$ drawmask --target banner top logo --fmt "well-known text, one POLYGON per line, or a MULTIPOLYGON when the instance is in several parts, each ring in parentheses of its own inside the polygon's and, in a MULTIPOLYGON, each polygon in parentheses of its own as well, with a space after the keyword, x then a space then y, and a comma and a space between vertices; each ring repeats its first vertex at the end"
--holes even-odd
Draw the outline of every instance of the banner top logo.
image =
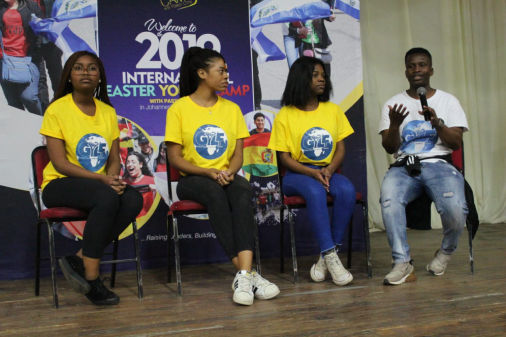
POLYGON ((160 0, 160 2, 165 10, 176 9, 180 10, 183 9, 196 5, 198 0, 160 0))

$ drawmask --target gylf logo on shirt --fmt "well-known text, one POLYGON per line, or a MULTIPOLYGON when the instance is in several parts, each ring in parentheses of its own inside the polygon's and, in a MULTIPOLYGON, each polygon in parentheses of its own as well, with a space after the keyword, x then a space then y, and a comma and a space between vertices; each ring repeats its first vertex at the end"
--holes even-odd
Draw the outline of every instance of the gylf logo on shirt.
POLYGON ((79 141, 76 147, 76 155, 78 160, 82 167, 90 171, 95 172, 102 168, 107 161, 109 153, 108 145, 105 139, 101 136, 97 134, 91 133, 82 137, 79 141))
POLYGON ((318 127, 313 127, 305 132, 302 138, 301 143, 301 148, 303 152, 306 157, 312 160, 320 160, 324 159, 328 157, 332 150, 333 145, 333 141, 332 137, 328 131, 322 128, 318 127))
POLYGON ((407 123, 403 129, 401 137, 403 141, 400 150, 405 153, 412 154, 428 152, 433 149, 436 143, 438 138, 436 130, 432 128, 430 122, 419 120, 414 120, 407 123))
POLYGON ((198 128, 195 133, 193 140, 194 146, 196 150, 199 155, 206 159, 214 159, 220 157, 226 151, 228 144, 228 140, 225 132, 219 127, 215 125, 206 124, 198 128))

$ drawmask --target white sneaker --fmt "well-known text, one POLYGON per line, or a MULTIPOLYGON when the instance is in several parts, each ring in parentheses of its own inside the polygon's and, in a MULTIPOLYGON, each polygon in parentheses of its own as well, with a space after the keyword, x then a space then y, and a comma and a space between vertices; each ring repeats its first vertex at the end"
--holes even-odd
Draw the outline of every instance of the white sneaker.
POLYGON ((426 266, 426 270, 436 276, 440 276, 443 275, 451 258, 451 256, 443 253, 441 250, 437 250, 434 259, 426 266))
POLYGON ((313 264, 310 270, 310 275, 311 279, 315 282, 321 282, 325 280, 326 276, 328 270, 324 260, 320 254, 319 258, 317 262, 318 263, 313 264))
POLYGON ((414 267, 411 262, 401 262, 393 265, 392 269, 385 277, 383 283, 386 285, 397 285, 401 284, 405 282, 411 282, 416 281, 416 277, 414 271, 414 267))
POLYGON ((234 291, 233 297, 233 301, 238 304, 245 305, 252 305, 254 300, 253 287, 253 278, 250 272, 243 271, 239 271, 236 275, 232 284, 232 288, 234 291))
POLYGON ((349 271, 345 269, 340 260, 336 252, 333 252, 325 255, 324 260, 327 268, 329 272, 332 277, 333 282, 337 285, 343 286, 349 283, 353 280, 353 276, 349 271))
POLYGON ((253 292, 256 298, 265 300, 275 298, 280 292, 279 288, 274 284, 268 281, 255 271, 252 271, 251 273, 253 281, 253 292))

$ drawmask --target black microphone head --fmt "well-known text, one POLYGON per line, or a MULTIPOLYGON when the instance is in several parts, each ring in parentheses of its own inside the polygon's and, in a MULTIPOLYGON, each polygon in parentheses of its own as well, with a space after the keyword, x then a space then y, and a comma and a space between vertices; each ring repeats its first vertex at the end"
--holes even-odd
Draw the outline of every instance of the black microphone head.
POLYGON ((419 96, 426 96, 426 91, 425 87, 418 87, 416 91, 419 96))

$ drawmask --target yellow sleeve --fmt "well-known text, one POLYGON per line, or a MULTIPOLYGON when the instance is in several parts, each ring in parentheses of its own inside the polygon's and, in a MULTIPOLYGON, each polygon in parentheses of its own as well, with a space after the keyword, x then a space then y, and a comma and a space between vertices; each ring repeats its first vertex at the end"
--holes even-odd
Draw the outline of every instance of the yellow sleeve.
POLYGON ((57 111, 51 105, 46 111, 44 115, 40 131, 39 131, 42 135, 60 139, 64 139, 60 125, 57 115, 57 111))
POLYGON ((352 134, 354 131, 342 109, 338 106, 337 109, 337 127, 338 129, 336 142, 338 142, 342 140, 352 134))
POLYGON ((167 141, 183 145, 182 133, 181 110, 176 106, 177 102, 168 108, 166 120, 165 136, 164 141, 167 141))
POLYGON ((290 152, 289 145, 288 146, 289 133, 287 129, 285 114, 282 108, 276 117, 275 117, 269 141, 268 148, 273 150, 285 152, 290 152))
POLYGON ((236 118, 237 123, 236 128, 236 135, 237 133, 236 139, 240 139, 249 137, 250 135, 243 115, 239 107, 237 105, 236 113, 237 117, 236 118))

